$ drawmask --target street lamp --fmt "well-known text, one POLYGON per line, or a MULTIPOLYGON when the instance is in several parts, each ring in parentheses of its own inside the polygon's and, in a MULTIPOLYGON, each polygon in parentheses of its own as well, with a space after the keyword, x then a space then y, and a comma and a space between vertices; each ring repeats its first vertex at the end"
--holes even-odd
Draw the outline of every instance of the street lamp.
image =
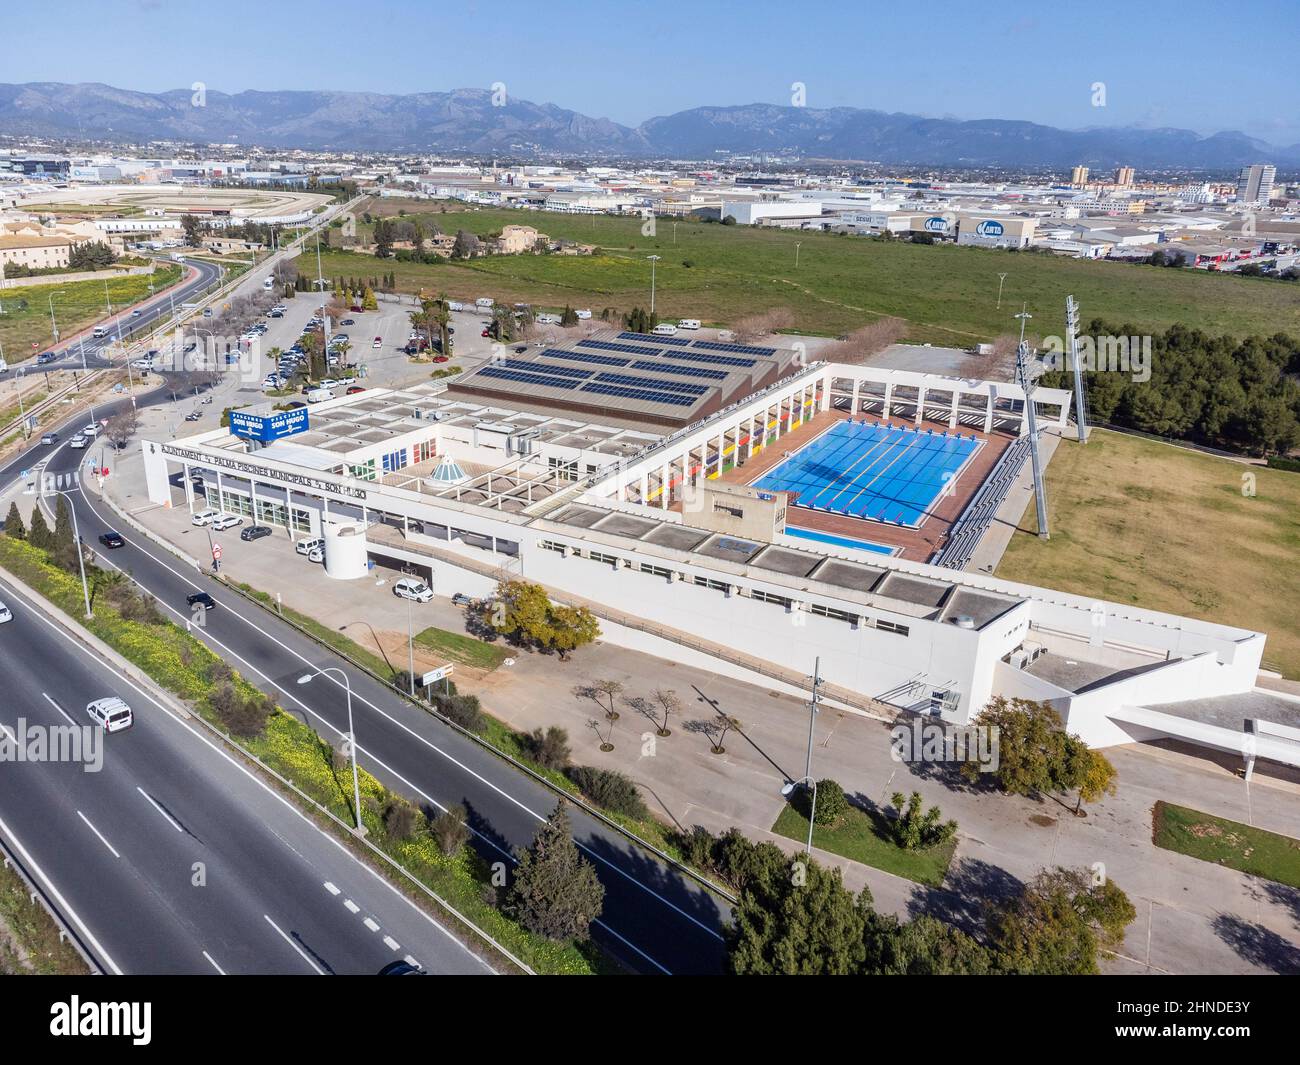
POLYGON ((788 798, 802 785, 810 785, 812 790, 812 798, 809 813, 809 826, 806 844, 806 855, 810 856, 814 829, 817 789, 817 782, 809 775, 798 780, 787 782, 781 789, 782 796, 788 798))
POLYGON ((799 253, 801 242, 795 242, 796 255, 795 260, 795 267, 797 270, 799 263, 799 253))
POLYGON ((53 342, 56 346, 59 342, 59 335, 52 301, 55 294, 62 295, 65 290, 57 290, 50 293, 48 297, 53 337, 53 342))
POLYGON ((88 620, 93 618, 89 596, 88 585, 85 572, 84 559, 75 506, 68 492, 56 489, 49 493, 62 496, 67 499, 74 527, 74 540, 76 545, 85 606, 85 618, 88 620))
POLYGON ((367 831, 362 820, 357 761, 357 747, 353 720, 352 701, 352 693, 349 680, 346 673, 337 667, 326 667, 317 670, 315 674, 305 674, 296 679, 299 685, 309 684, 317 676, 329 673, 337 673, 342 679, 347 693, 348 735, 354 783, 355 831, 358 836, 365 836, 367 831))
POLYGON ((653 314, 655 309, 655 264, 662 258, 657 255, 646 256, 651 263, 652 272, 651 287, 650 314, 653 314))
POLYGON ((809 827, 806 848, 806 853, 810 854, 811 850, 816 807, 817 783, 812 774, 812 756, 815 719, 820 699, 820 657, 815 660, 815 667, 812 679, 812 692, 809 704, 810 715, 805 774, 801 779, 788 782, 781 789, 783 796, 788 797, 802 784, 812 784, 812 798, 809 813, 809 827))

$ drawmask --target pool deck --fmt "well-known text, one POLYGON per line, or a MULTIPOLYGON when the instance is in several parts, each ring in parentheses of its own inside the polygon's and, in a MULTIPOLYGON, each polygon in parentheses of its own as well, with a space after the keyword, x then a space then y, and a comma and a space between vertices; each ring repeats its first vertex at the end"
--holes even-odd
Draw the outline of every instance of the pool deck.
MULTIPOLYGON (((912 561, 926 562, 942 544, 952 524, 1014 438, 1004 433, 983 434, 961 426, 962 435, 973 435, 985 443, 971 457, 958 478, 953 493, 940 500, 918 530, 851 517, 791 507, 788 513, 789 525, 900 549, 897 557, 912 561)), ((743 465, 725 472, 719 479, 722 483, 751 484, 840 421, 849 420, 846 412, 833 410, 819 413, 807 422, 756 454, 743 465)), ((917 428, 910 419, 895 418, 885 419, 867 415, 868 422, 906 428, 917 428)), ((919 428, 947 432, 947 423, 923 421, 919 428)))

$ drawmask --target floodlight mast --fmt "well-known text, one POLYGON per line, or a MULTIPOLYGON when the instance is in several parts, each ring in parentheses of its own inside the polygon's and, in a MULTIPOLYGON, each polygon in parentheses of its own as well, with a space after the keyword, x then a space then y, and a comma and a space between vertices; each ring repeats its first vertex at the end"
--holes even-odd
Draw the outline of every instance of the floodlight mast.
POLYGON ((1047 504, 1039 448, 1039 433, 1033 396, 1036 382, 1031 373, 1032 354, 1024 338, 1025 324, 1032 316, 1022 306, 1022 311, 1014 317, 1020 320, 1020 338, 1016 353, 1016 377, 1023 391, 1038 521, 1038 536, 1043 539, 1049 539, 1047 504))
POLYGON ((1066 306, 1066 319, 1068 351, 1073 373, 1077 430, 1079 443, 1087 444, 1087 417, 1085 401, 1083 376, 1078 351, 1078 334, 1079 311, 1078 306, 1072 295, 1067 297, 1066 306))

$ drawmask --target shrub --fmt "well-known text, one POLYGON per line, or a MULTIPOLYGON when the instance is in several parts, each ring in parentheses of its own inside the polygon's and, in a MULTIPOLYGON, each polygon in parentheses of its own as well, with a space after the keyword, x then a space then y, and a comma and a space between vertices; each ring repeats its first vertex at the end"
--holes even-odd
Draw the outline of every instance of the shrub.
POLYGON ((403 841, 410 839, 416 828, 418 812, 410 802, 399 796, 391 796, 383 811, 382 817, 385 833, 390 840, 403 841))
POLYGON ((487 725, 477 696, 471 694, 463 695, 445 695, 439 694, 434 697, 435 704, 440 712, 452 721, 468 731, 477 734, 481 733, 487 725))
POLYGON ((580 766, 569 769, 568 776, 586 798, 599 807, 607 811, 636 819, 648 818, 648 811, 635 784, 626 776, 616 771, 587 766, 580 766))
POLYGON ((941 813, 937 804, 926 810, 920 793, 914 791, 907 800, 901 792, 893 793, 890 801, 896 815, 888 821, 888 830, 895 843, 905 849, 923 849, 948 842, 956 835, 957 825, 953 820, 940 822, 941 813))
POLYGON ((524 737, 524 746, 529 756, 541 767, 551 770, 564 770, 569 766, 571 754, 566 730, 556 726, 550 726, 544 730, 540 727, 524 737))
POLYGON ((231 734, 248 739, 262 733, 271 714, 276 709, 273 701, 261 693, 244 696, 237 691, 233 684, 227 682, 212 690, 208 696, 208 705, 231 734))
POLYGON ((429 822, 429 831, 440 851, 445 856, 450 857, 456 854, 470 840, 471 832, 466 823, 467 812, 464 806, 458 804, 451 806, 429 822))
MULTIPOLYGON (((834 825, 843 818, 849 809, 849 805, 842 787, 834 780, 827 778, 817 782, 816 791, 816 801, 813 817, 815 824, 825 826, 834 825)), ((796 791, 796 808, 804 817, 808 818, 813 798, 813 791, 805 784, 796 791)))

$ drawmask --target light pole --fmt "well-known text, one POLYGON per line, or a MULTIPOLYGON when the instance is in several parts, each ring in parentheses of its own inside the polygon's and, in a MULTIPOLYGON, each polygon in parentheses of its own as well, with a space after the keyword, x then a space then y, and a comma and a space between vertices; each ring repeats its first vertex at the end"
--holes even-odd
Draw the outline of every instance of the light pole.
POLYGON ((782 787, 782 795, 788 797, 802 784, 811 784, 812 794, 809 815, 809 827, 805 853, 810 854, 811 850, 815 820, 817 789, 817 783, 812 774, 812 756, 815 719, 820 699, 820 657, 815 660, 811 699, 809 703, 810 715, 806 760, 805 775, 798 780, 789 782, 782 787))
POLYGON ((657 255, 646 256, 651 263, 652 272, 651 287, 650 314, 653 314, 655 309, 655 264, 662 258, 657 255))
POLYGON ((801 244, 801 242, 795 242, 796 255, 795 258, 795 268, 797 269, 799 265, 799 255, 801 244))
POLYGON ((348 733, 354 785, 355 823, 355 831, 358 836, 364 837, 367 831, 362 820, 361 803, 359 789, 359 776, 357 764, 357 748, 353 718, 351 686, 347 674, 337 667, 326 667, 317 670, 315 674, 304 674, 296 680, 299 685, 309 684, 316 676, 328 673, 336 673, 342 678, 347 695, 348 733))
POLYGON ((58 290, 50 293, 48 299, 50 312, 53 340, 56 346, 59 342, 59 335, 52 301, 55 294, 63 294, 65 290, 58 290))
POLYGON ((77 552, 85 606, 85 616, 86 620, 93 619, 84 564, 84 557, 75 507, 69 494, 65 491, 54 489, 51 494, 59 495, 67 498, 74 528, 74 540, 77 552))
POLYGON ((1000 309, 1002 297, 1003 286, 1007 273, 999 273, 999 286, 998 293, 997 308, 1000 309))

